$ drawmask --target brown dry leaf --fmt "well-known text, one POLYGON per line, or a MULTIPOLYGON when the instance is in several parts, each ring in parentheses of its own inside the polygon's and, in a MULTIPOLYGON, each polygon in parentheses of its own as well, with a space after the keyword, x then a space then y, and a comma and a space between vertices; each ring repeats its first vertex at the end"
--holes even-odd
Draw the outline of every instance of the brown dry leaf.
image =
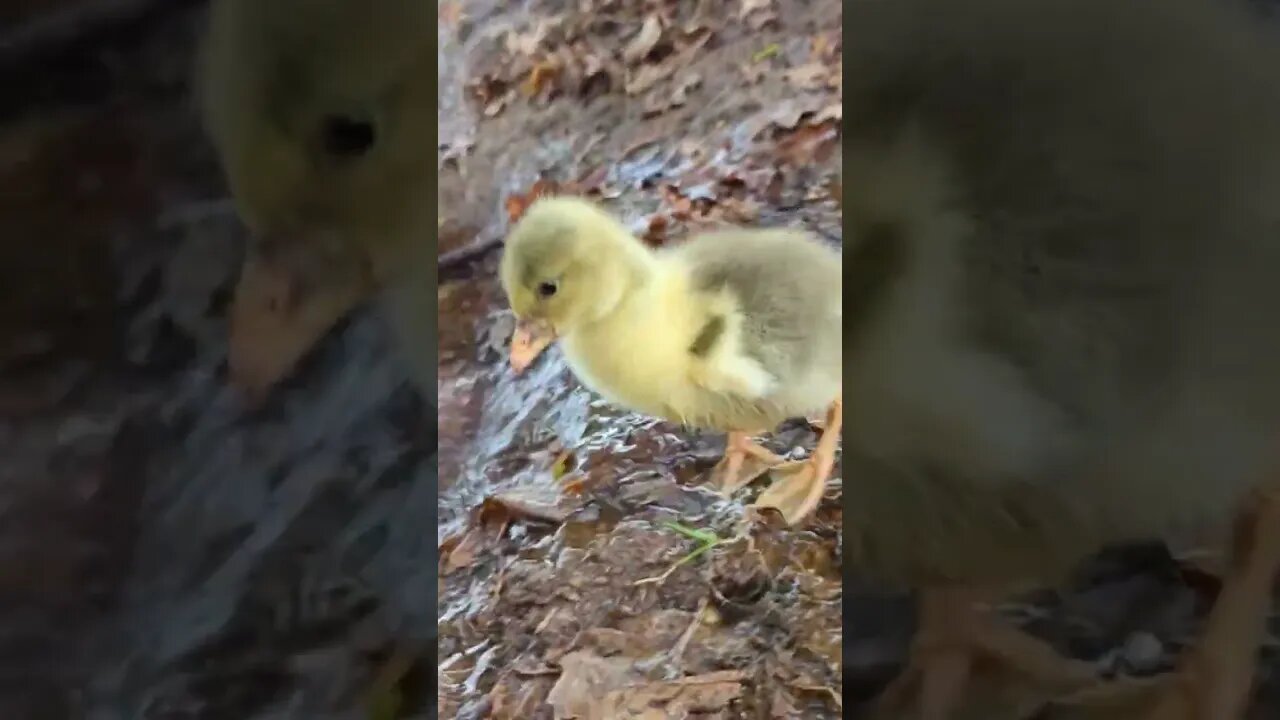
POLYGON ((713 30, 707 27, 698 27, 686 32, 683 44, 679 54, 687 60, 691 59, 693 54, 706 45, 715 34, 713 30))
POLYGON ((649 219, 647 229, 642 238, 647 243, 653 246, 662 246, 667 240, 667 232, 671 223, 667 217, 662 215, 654 215, 649 219))
POLYGON ((773 5, 773 0, 742 0, 740 9, 738 15, 739 19, 745 18, 759 11, 772 11, 773 5))
POLYGON ((446 0, 440 3, 438 10, 438 20, 440 25, 449 28, 456 28, 460 22, 463 16, 463 12, 462 3, 455 0, 446 0))
POLYGON ((503 111, 511 99, 511 95, 509 94, 495 99, 485 105, 482 113, 484 117, 489 118, 495 117, 503 111))
POLYGON ((810 122, 814 124, 821 124, 830 121, 836 121, 837 123, 842 120, 842 103, 835 102, 819 110, 814 116, 810 122))
POLYGON ((546 700, 552 707, 557 718, 577 718, 581 720, 610 720, 619 716, 606 714, 602 703, 610 691, 643 680, 642 676, 634 668, 634 663, 631 659, 619 657, 603 658, 591 651, 576 650, 561 657, 559 663, 562 669, 560 677, 550 691, 546 700))
POLYGON ((799 88, 809 90, 821 89, 828 86, 831 80, 831 70, 826 64, 814 62, 788 69, 784 74, 784 78, 791 84, 799 88))
POLYGON ((839 30, 816 34, 811 43, 810 57, 814 60, 830 62, 840 57, 842 34, 839 30))
POLYGON ((533 183, 529 190, 525 194, 515 193, 507 197, 504 203, 508 216, 509 222, 513 223, 517 222, 530 205, 539 197, 560 194, 575 194, 578 189, 573 183, 559 183, 551 179, 541 178, 533 183))
POLYGON ((744 671, 728 670, 709 673, 668 682, 657 682, 621 688, 608 692, 601 705, 605 718, 645 720, 660 720, 664 718, 685 717, 692 712, 713 712, 724 708, 742 695, 742 684, 748 676, 744 671))
POLYGON ((507 674, 500 678, 489 694, 490 708, 487 717, 493 720, 526 720, 535 716, 537 710, 544 702, 552 681, 546 677, 521 677, 518 670, 507 674))
POLYGON ((684 105, 687 101, 688 94, 702 85, 702 79, 700 75, 696 73, 690 73, 682 78, 678 83, 673 93, 671 103, 671 107, 679 107, 684 105))
POLYGON ((824 189, 828 197, 835 202, 838 209, 842 209, 842 180, 833 177, 826 185, 824 189))
POLYGON ((701 85, 701 78, 698 74, 693 73, 681 79, 670 94, 655 94, 647 98, 642 107, 642 117, 653 117, 674 108, 682 107, 688 102, 688 93, 701 85))
POLYGON ((470 84, 470 90, 481 104, 486 104, 506 94, 508 87, 507 82, 491 75, 482 75, 479 79, 470 84))
POLYGON ((739 65, 744 77, 745 82, 750 85, 759 83, 767 73, 767 68, 761 64, 755 63, 744 63, 739 65))
MULTIPOLYGON (((440 575, 448 575, 460 569, 472 566, 480 555, 490 544, 490 534, 485 527, 473 527, 451 548, 442 547, 440 551, 442 564, 440 575)), ((446 545, 450 543, 447 539, 446 545)))
POLYGON ((711 39, 713 33, 701 32, 688 39, 687 45, 677 52, 656 63, 643 65, 637 70, 629 74, 624 84, 624 90, 629 95, 638 95, 649 89, 661 80, 674 76, 678 70, 690 64, 699 50, 711 39))
POLYGON ((770 25, 777 25, 779 21, 777 13, 773 11, 762 11, 753 14, 748 17, 746 22, 748 27, 754 31, 758 31, 770 25))
POLYGON ((629 95, 638 95, 648 90, 661 80, 669 76, 670 72, 667 62, 653 65, 644 65, 637 71, 629 76, 625 83, 624 90, 629 95))
POLYGON ((567 74, 564 82, 580 96, 584 98, 590 98, 609 91, 614 85, 614 77, 621 73, 614 62, 591 49, 585 42, 579 41, 563 50, 562 55, 566 60, 567 74))
POLYGON ((802 120, 818 112, 813 99, 809 98, 807 102, 799 102, 795 100, 783 102, 769 115, 765 126, 774 126, 783 130, 795 130, 802 120))
POLYGON ((559 493, 552 487, 518 490, 491 496, 484 499, 478 509, 478 515, 482 523, 505 522, 522 519, 561 523, 571 515, 575 508, 562 506, 559 502, 559 493))
POLYGON ((720 199, 713 208, 710 216, 717 219, 721 219, 731 224, 750 224, 759 218, 759 206, 746 198, 726 197, 720 199))
POLYGON ((660 41, 662 36, 662 26, 657 14, 650 14, 645 20, 640 30, 626 46, 623 51, 623 58, 626 62, 634 64, 642 60, 650 54, 660 41))
POLYGON ((510 54, 530 56, 536 54, 552 28, 552 22, 544 20, 526 32, 508 31, 505 36, 505 47, 510 54))
POLYGON ((553 59, 536 63, 530 71, 521 87, 526 97, 534 97, 540 94, 542 90, 559 77, 563 66, 557 61, 553 59))
POLYGON ((675 185, 666 184, 662 187, 660 192, 667 203, 673 207, 672 216, 678 219, 687 219, 692 214, 693 208, 693 203, 689 198, 685 197, 675 185))

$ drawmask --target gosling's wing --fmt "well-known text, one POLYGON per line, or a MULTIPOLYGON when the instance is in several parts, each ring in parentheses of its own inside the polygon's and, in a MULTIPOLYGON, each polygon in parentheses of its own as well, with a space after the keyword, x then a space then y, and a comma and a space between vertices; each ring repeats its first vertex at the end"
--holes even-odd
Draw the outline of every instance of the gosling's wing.
POLYGON ((800 232, 783 230, 727 231, 706 234, 675 250, 688 265, 695 294, 709 299, 707 319, 692 348, 706 356, 740 357, 743 364, 755 364, 779 383, 798 376, 815 363, 839 361, 841 349, 841 273, 839 253, 800 232))

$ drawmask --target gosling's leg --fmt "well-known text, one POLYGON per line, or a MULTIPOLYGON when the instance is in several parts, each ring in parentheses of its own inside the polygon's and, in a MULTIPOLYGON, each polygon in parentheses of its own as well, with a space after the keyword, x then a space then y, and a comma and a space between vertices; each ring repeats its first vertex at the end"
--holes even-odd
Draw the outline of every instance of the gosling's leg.
POLYGON ((713 477, 724 494, 729 495, 766 472, 771 468, 788 464, 786 459, 771 452, 753 441, 749 432, 736 431, 728 433, 725 455, 713 470, 713 477))
POLYGON ((836 450, 839 442, 842 419, 842 397, 838 396, 828 409, 824 429, 818 444, 808 461, 790 467, 777 469, 774 474, 778 476, 773 483, 756 501, 755 506, 777 508, 789 525, 796 525, 813 513, 822 499, 826 482, 834 466, 836 450))
POLYGON ((1143 720, 1237 720, 1244 717, 1250 699, 1260 639, 1264 634, 1271 604, 1273 579, 1280 570, 1280 488, 1257 493, 1245 512, 1237 518, 1232 565, 1225 575, 1220 593, 1210 614, 1198 645, 1182 663, 1177 680, 1156 703, 1143 720))
POLYGON ((982 589, 963 586, 949 586, 921 592, 918 630, 909 665, 885 690, 875 702, 873 717, 885 720, 916 718, 920 720, 947 720, 961 704, 974 666, 978 660, 1002 664, 1046 686, 1065 690, 1083 687, 1097 680, 1091 664, 1064 658, 1049 645, 985 614, 977 605, 989 593, 982 589))

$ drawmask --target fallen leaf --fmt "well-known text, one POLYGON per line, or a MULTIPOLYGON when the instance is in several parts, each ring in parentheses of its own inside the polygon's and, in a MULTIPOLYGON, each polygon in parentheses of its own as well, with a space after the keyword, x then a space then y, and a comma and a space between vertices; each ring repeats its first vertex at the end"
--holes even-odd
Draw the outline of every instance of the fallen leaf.
POLYGON ((650 54, 662 38, 662 26, 656 14, 650 14, 645 20, 641 28, 634 38, 627 45, 623 51, 623 60, 633 64, 642 60, 650 54))
MULTIPOLYGON (((833 177, 826 185, 824 189, 827 197, 835 202, 838 209, 842 209, 842 180, 833 177)), ((815 426, 820 430, 823 428, 820 426, 815 426)))
POLYGON ((462 3, 455 0, 446 0, 440 3, 438 10, 438 16, 439 24, 445 27, 454 28, 459 24, 463 16, 463 12, 462 3))
POLYGON ((643 93, 664 78, 669 76, 670 69, 665 64, 645 65, 629 76, 624 86, 625 92, 629 95, 637 95, 643 93))
POLYGON ((562 67, 557 61, 542 61, 534 65, 522 86, 522 90, 526 97, 534 97, 540 94, 545 87, 559 77, 562 67))
POLYGON ((487 104, 485 106, 482 112, 483 116, 487 118, 491 118, 495 117, 503 111, 512 97, 508 94, 498 98, 487 104))
POLYGON ((744 77, 745 82, 750 85, 759 83, 767 73, 767 69, 759 64, 745 63, 739 65, 744 77))
POLYGON ((678 70, 690 64, 694 59, 699 49, 708 42, 713 34, 706 32, 693 37, 680 51, 668 56, 659 62, 643 65, 637 70, 629 74, 624 84, 624 90, 629 95, 637 95, 649 89, 661 80, 675 76, 678 70))
POLYGON ((548 691, 552 683, 550 678, 539 676, 530 676, 517 670, 501 677, 489 694, 490 707, 486 716, 491 720, 524 720, 535 717, 539 706, 543 705, 548 691))
POLYGON ((577 189, 573 184, 567 183, 562 184, 548 178, 541 178, 535 181, 526 193, 514 193, 506 198, 504 204, 510 224, 517 222, 530 205, 539 197, 561 194, 575 194, 577 189))
POLYGON ((577 42, 566 51, 572 53, 577 62, 571 64, 572 72, 569 81, 579 96, 587 99, 609 91, 614 85, 614 77, 618 70, 609 60, 592 50, 584 42, 577 42))
POLYGON ((560 506, 558 492, 550 487, 538 490, 513 491, 486 497, 477 512, 482 522, 490 523, 524 519, 558 523, 562 522, 572 514, 574 508, 560 506))
POLYGON ((673 93, 671 102, 673 107, 683 106, 687 101, 687 94, 701 86, 702 82, 701 76, 696 73, 691 73, 682 78, 677 85, 673 93))
POLYGON ((785 130, 795 129, 803 117, 814 112, 811 107, 792 102, 784 102, 776 109, 769 118, 769 124, 785 130))
POLYGON ((608 693, 616 688, 640 681, 642 677, 635 669, 633 660, 623 657, 604 658, 591 651, 575 650, 561 657, 559 663, 562 669, 560 677, 548 694, 546 701, 553 709, 556 718, 576 718, 580 720, 611 720, 620 716, 613 714, 607 714, 603 704, 608 693))
POLYGON ((773 11, 762 11, 751 14, 747 19, 746 23, 749 28, 754 31, 759 31, 767 26, 772 25, 776 26, 779 22, 777 13, 773 11))
POLYGON ((675 185, 663 185, 661 192, 664 200, 672 207, 672 216, 678 219, 688 219, 692 213, 693 209, 693 202, 681 192, 675 185))
POLYGON ((754 203, 744 198, 726 197, 719 200, 713 208, 713 216, 724 220, 731 224, 748 224, 758 219, 759 215, 759 207, 754 203))
POLYGON ((824 88, 830 83, 831 71, 824 63, 810 63, 792 68, 784 72, 784 78, 791 84, 802 89, 810 90, 824 88))
POLYGON ((679 81, 671 93, 666 95, 653 95, 646 100, 642 109, 642 117, 653 117, 671 109, 684 106, 688 100, 688 93, 701 85, 701 77, 696 74, 692 74, 679 81))
POLYGON ((507 31, 505 41, 507 51, 513 54, 526 55, 533 55, 537 53, 552 27, 552 22, 544 20, 531 29, 525 32, 507 31))
POLYGON ((680 51, 680 55, 690 60, 692 55, 708 43, 715 33, 710 28, 702 27, 694 30, 686 34, 683 46, 680 51))
POLYGON ((834 121, 839 122, 842 118, 842 103, 836 102, 821 109, 816 113, 811 122, 814 124, 820 124, 829 121, 834 121))
POLYGON ((826 33, 820 33, 814 36, 811 46, 810 57, 817 61, 832 61, 840 57, 840 53, 842 34, 839 30, 826 33))
POLYGON ((670 223, 669 219, 665 216, 661 215, 654 215, 649 219, 647 229, 642 238, 645 242, 653 246, 660 246, 666 243, 667 237, 667 233, 670 223))
POLYGON ((612 690, 604 698, 601 708, 604 714, 600 718, 628 718, 660 720, 664 718, 685 717, 694 712, 706 713, 723 709, 742 695, 746 673, 738 670, 726 670, 664 682, 649 683, 612 690))
POLYGON ((481 553, 489 545, 489 533, 484 527, 472 527, 449 551, 442 550, 442 562, 441 575, 448 575, 459 570, 473 565, 481 553))
POLYGON ((770 11, 773 6, 773 0, 742 0, 741 6, 738 15, 739 19, 745 18, 758 11, 770 11))

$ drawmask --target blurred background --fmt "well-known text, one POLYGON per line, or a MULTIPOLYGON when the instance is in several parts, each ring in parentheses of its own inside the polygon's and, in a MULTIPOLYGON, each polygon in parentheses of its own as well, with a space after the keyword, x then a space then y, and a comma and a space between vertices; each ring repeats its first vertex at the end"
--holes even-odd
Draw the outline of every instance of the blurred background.
POLYGON ((204 21, 206 3, 181 0, 20 0, 0 5, 0 388, 0 716, 17 720, 326 717, 425 716, 432 710, 424 650, 434 648, 434 466, 434 414, 412 390, 381 322, 358 312, 262 408, 250 413, 226 386, 227 307, 246 241, 189 94, 194 52, 204 21), (391 682, 376 679, 389 666, 391 682))

